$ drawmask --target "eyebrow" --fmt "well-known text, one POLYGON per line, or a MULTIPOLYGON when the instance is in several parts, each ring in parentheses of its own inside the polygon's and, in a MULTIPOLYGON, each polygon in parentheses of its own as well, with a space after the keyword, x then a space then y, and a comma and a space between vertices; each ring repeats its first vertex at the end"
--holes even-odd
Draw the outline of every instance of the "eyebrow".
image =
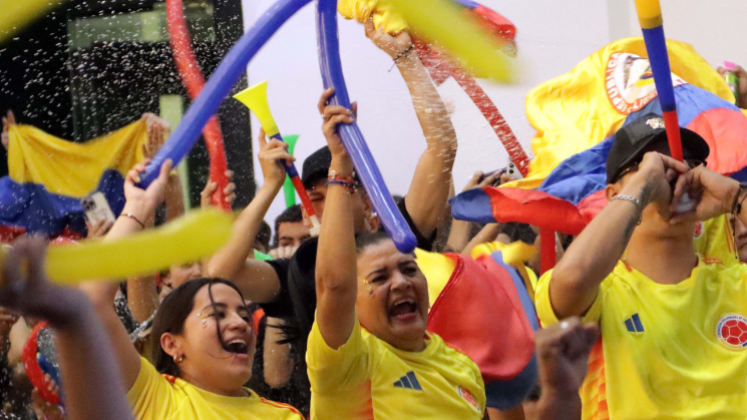
MULTIPOLYGON (((228 309, 228 305, 224 303, 216 302, 215 305, 216 309, 228 309)), ((247 313, 251 313, 246 305, 241 305, 236 308, 236 311, 243 311, 247 313)), ((206 306, 204 306, 201 312, 206 310, 207 309, 212 309, 212 304, 208 303, 206 306)))
POLYGON ((384 273, 388 270, 384 267, 380 268, 379 268, 372 271, 367 274, 366 274, 365 278, 368 278, 374 275, 378 275, 379 274, 384 273))

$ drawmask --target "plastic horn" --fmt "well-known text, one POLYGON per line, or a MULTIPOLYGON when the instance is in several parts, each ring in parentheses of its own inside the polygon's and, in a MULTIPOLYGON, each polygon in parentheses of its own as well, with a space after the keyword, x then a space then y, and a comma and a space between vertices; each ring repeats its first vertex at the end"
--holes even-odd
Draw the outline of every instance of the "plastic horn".
POLYGON ((231 215, 216 209, 191 212, 179 219, 164 226, 121 239, 104 242, 100 240, 81 241, 79 245, 57 246, 48 248, 45 264, 49 280, 59 284, 73 284, 81 281, 98 279, 118 282, 125 278, 158 272, 171 266, 192 262, 212 254, 227 242, 230 237, 232 228, 232 219, 231 215))
POLYGON ((635 2, 642 31, 661 107, 672 157, 680 161, 683 159, 680 130, 671 72, 663 26, 663 20, 659 0, 636 0, 635 2))
MULTIPOLYGON (((409 226, 399 211, 383 180, 382 176, 376 164, 357 124, 339 124, 338 130, 344 146, 371 200, 379 218, 386 231, 393 240, 398 250, 404 253, 411 253, 417 245, 417 241, 409 226)), ((341 66, 339 51, 339 43, 337 31, 337 0, 317 0, 317 24, 320 66, 325 89, 331 87, 336 91, 330 102, 350 110, 351 106, 341 66)))
MULTIPOLYGON (((205 82, 194 53, 184 17, 182 0, 166 0, 169 36, 172 50, 179 75, 191 99, 195 100, 204 88, 205 82)), ((214 114, 203 129, 203 134, 210 158, 210 180, 218 185, 213 197, 213 204, 226 211, 231 211, 230 205, 225 200, 225 189, 228 185, 229 181, 226 175, 227 163, 221 129, 217 118, 214 114)))
POLYGON ((140 187, 146 187, 157 178, 161 167, 165 160, 171 159, 176 166, 187 154, 198 140, 202 129, 211 117, 216 113, 222 102, 238 79, 246 73, 246 66, 256 53, 279 28, 284 23, 301 8, 310 2, 310 0, 280 0, 265 12, 228 53, 209 79, 200 95, 192 104, 179 125, 166 143, 151 161, 142 177, 140 187))
MULTIPOLYGON (((269 107, 267 96, 267 81, 263 81, 234 95, 235 98, 249 108, 258 118, 267 136, 271 138, 283 141, 282 137, 269 107)), ((289 165, 284 159, 282 163, 296 190, 302 202, 302 204, 312 224, 312 235, 318 235, 321 226, 295 165, 291 161, 289 165)))

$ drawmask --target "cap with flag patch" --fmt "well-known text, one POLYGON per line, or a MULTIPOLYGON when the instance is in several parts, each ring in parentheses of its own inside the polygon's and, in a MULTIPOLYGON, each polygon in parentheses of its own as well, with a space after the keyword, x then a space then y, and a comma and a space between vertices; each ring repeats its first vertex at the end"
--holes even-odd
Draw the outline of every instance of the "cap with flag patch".
MULTIPOLYGON (((651 113, 640 117, 632 123, 623 127, 616 133, 615 138, 608 155, 606 164, 607 184, 615 183, 626 170, 639 164, 644 154, 651 151, 655 151, 663 154, 670 155, 669 147, 663 118, 656 114, 651 113)), ((680 127, 681 136, 684 159, 704 163, 709 155, 710 149, 705 140, 698 134, 688 129, 680 127)))

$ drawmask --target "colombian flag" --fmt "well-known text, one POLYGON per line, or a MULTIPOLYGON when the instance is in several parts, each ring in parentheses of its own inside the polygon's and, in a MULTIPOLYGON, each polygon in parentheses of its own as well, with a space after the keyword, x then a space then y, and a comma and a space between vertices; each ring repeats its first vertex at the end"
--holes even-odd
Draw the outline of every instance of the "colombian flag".
MULTIPOLYGON (((454 218, 482 222, 498 222, 519 221, 574 235, 578 234, 606 203, 603 190, 606 184, 606 158, 617 130, 649 112, 662 115, 643 39, 636 37, 616 41, 584 60, 570 72, 536 87, 527 96, 527 113, 530 121, 537 130, 532 146, 536 156, 530 166, 530 173, 526 178, 500 187, 468 191, 452 199, 451 206, 454 218)), ((707 162, 708 168, 743 181, 747 176, 747 115, 733 104, 734 98, 721 76, 687 44, 668 40, 667 45, 670 58, 680 126, 688 128, 700 134, 710 146, 711 154, 707 162)))
POLYGON ((505 261, 504 252, 511 253, 511 249, 500 249, 483 253, 476 258, 451 253, 445 254, 431 253, 417 249, 416 253, 418 264, 428 280, 431 307, 428 317, 428 331, 438 334, 451 346, 466 354, 479 366, 486 386, 487 402, 489 407, 506 409, 518 406, 536 386, 538 374, 534 350, 533 334, 539 327, 538 319, 525 280, 519 270, 505 261))
POLYGON ((82 144, 72 142, 52 136, 34 127, 22 125, 11 125, 9 132, 9 176, 0 179, 0 239, 6 243, 25 233, 37 234, 49 237, 60 235, 80 237, 86 234, 85 221, 80 199, 95 191, 103 192, 115 216, 121 212, 125 202, 123 188, 124 176, 135 164, 143 159, 142 145, 147 142, 147 129, 145 120, 139 120, 117 131, 82 144))

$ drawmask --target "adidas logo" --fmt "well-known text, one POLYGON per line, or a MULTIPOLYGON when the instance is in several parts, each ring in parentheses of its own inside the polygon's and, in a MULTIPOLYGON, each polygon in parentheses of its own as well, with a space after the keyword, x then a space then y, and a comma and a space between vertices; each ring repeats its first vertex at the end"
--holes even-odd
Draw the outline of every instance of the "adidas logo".
POLYGON ((638 314, 636 313, 629 318, 624 321, 627 331, 632 332, 637 332, 641 333, 645 331, 638 314))
POLYGON ((408 373, 393 384, 396 387, 416 390, 417 391, 422 391, 422 388, 417 379, 413 370, 408 373))

